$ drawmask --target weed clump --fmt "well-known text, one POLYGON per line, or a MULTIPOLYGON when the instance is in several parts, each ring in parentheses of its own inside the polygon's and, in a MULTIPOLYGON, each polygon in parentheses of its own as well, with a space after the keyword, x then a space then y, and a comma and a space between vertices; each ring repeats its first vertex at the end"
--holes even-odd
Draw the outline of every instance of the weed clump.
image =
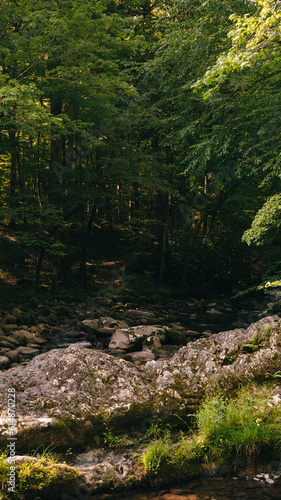
POLYGON ((169 478, 176 480, 200 474, 200 466, 205 463, 215 462, 225 470, 233 471, 235 469, 255 465, 261 455, 266 456, 270 459, 278 457, 281 449, 281 401, 274 391, 268 387, 258 387, 253 385, 239 389, 235 397, 217 396, 209 397, 202 403, 194 417, 194 426, 188 434, 182 432, 180 440, 174 442, 170 433, 152 441, 140 457, 146 472, 156 475, 163 476, 169 474, 169 478))

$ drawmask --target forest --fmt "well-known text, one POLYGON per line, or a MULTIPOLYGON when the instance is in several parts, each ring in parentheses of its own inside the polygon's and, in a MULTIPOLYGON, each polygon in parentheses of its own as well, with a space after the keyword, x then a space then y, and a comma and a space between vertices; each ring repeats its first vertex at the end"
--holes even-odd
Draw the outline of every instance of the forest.
POLYGON ((280 145, 281 123, 281 0, 19 0, 2 0, 0 22, 0 278, 3 283, 30 283, 33 287, 54 289, 71 284, 87 291, 94 285, 95 267, 100 260, 124 260, 130 270, 155 286, 175 288, 180 293, 239 293, 249 288, 279 283, 281 276, 280 244, 281 206, 281 160, 280 145))

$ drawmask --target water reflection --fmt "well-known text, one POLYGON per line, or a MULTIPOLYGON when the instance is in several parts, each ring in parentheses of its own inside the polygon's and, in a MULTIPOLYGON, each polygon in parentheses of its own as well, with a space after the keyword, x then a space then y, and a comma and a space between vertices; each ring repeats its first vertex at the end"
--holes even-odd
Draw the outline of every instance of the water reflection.
POLYGON ((264 482, 260 482, 238 478, 215 478, 213 479, 204 479, 188 483, 179 487, 164 488, 160 490, 144 490, 136 492, 130 492, 119 494, 106 494, 94 496, 88 500, 258 500, 268 500, 272 499, 281 500, 281 487, 276 485, 269 486, 264 482))

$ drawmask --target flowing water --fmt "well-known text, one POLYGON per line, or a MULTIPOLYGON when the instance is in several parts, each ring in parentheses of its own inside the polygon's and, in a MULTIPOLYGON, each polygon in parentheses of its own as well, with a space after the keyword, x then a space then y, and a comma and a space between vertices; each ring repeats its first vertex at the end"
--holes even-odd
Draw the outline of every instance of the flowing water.
POLYGON ((114 495, 107 493, 90 497, 89 500, 271 500, 269 499, 281 500, 281 484, 268 485, 265 481, 260 481, 252 479, 248 480, 245 478, 217 477, 219 478, 204 478, 181 485, 178 487, 171 487, 156 490, 144 490, 127 492, 114 495))

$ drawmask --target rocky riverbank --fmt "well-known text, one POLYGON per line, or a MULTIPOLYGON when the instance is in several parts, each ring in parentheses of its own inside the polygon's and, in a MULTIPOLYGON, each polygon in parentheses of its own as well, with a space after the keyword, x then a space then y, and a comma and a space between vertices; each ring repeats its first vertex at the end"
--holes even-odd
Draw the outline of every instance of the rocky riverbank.
POLYGON ((84 303, 78 304, 65 299, 56 299, 43 302, 33 297, 28 304, 11 307, 10 311, 0 310, 0 370, 28 363, 33 357, 55 348, 64 348, 73 343, 87 341, 96 349, 122 357, 139 365, 153 359, 167 359, 175 353, 179 347, 199 338, 207 338, 215 333, 233 328, 245 328, 262 316, 281 310, 279 302, 275 299, 274 307, 266 312, 267 304, 272 298, 234 301, 218 300, 168 300, 164 303, 147 308, 147 297, 140 297, 138 302, 128 303, 120 301, 120 297, 117 295, 110 298, 98 296, 89 299, 84 303))
MULTIPOLYGON (((32 449, 54 449, 62 453, 69 465, 60 465, 60 472, 47 481, 39 496, 46 499, 52 490, 52 498, 61 498, 62 493, 85 490, 91 493, 112 488, 119 489, 183 478, 152 475, 141 463, 139 458, 147 442, 152 425, 170 425, 179 430, 189 425, 190 417, 206 395, 218 391, 230 394, 243 384, 272 380, 273 384, 268 392, 268 405, 279 405, 281 390, 278 383, 278 374, 281 370, 281 320, 278 315, 267 316, 245 329, 241 328, 212 334, 210 330, 192 330, 190 326, 194 326, 194 302, 185 305, 189 315, 189 325, 178 322, 171 323, 171 311, 164 309, 161 314, 127 305, 104 305, 95 303, 70 307, 62 304, 33 308, 32 312, 16 308, 1 318, 1 357, 5 358, 0 375, 0 390, 3 395, 0 406, 1 448, 6 448, 9 434, 6 394, 9 388, 15 388, 16 402, 18 471, 32 449)), ((185 478, 203 474, 221 473, 221 467, 215 464, 206 466, 196 459, 183 474, 185 478)), ((229 305, 211 302, 204 304, 200 301, 201 314, 227 317, 229 305)), ((36 485, 30 488, 27 498, 38 496, 36 485)), ((278 480, 279 459, 273 470, 278 480)), ((41 461, 38 457, 32 457, 31 462, 41 461)), ((55 467, 45 462, 45 469, 55 467)), ((241 322, 241 312, 235 322, 241 322)))

